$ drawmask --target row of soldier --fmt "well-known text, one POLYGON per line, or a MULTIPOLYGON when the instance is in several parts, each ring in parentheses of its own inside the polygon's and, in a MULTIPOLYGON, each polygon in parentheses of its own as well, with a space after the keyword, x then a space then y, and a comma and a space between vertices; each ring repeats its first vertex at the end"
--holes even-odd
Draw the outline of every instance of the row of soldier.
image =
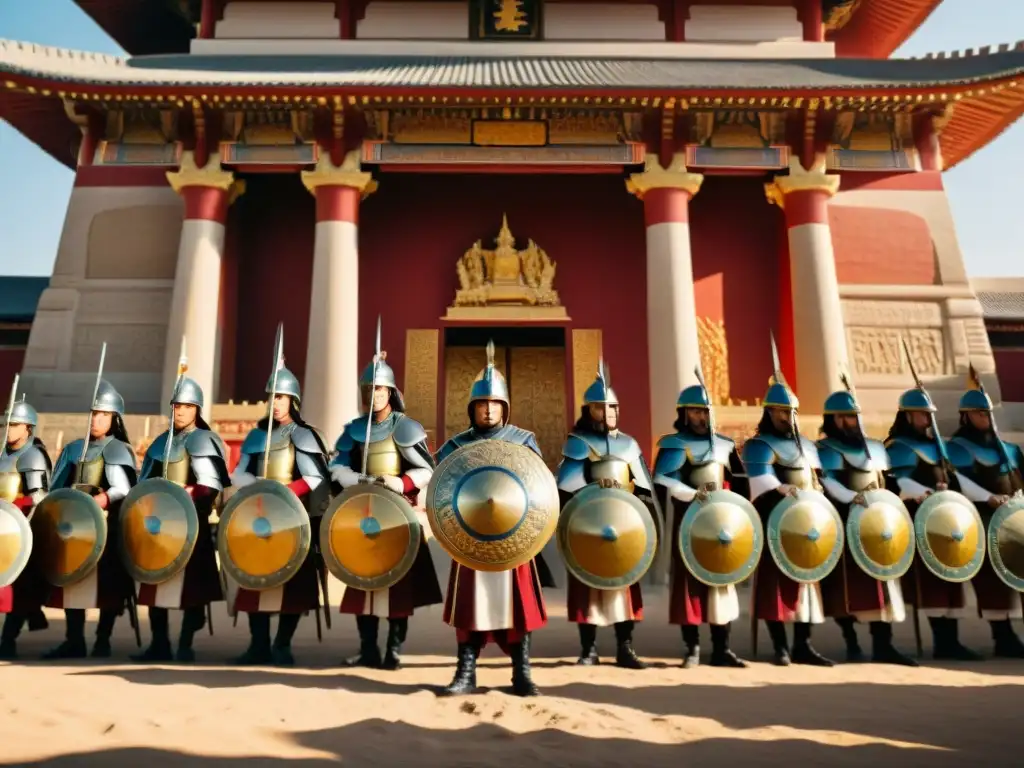
MULTIPOLYGON (((232 611, 248 613, 250 644, 235 663, 292 665, 291 641, 302 614, 321 611, 321 590, 326 596, 324 553, 314 546, 285 584, 268 589, 239 587, 221 556, 222 582, 210 520, 217 498, 266 477, 288 487, 309 513, 314 537, 331 496, 372 483, 421 506, 438 461, 482 440, 514 443, 541 454, 531 433, 511 425, 508 387, 490 355, 467 400, 470 428, 447 441, 432 457, 422 426, 407 416, 393 372, 380 353, 359 379, 368 413, 347 425, 332 451, 301 416, 301 391, 278 351, 268 387, 270 413, 244 440, 238 465, 229 477, 224 446, 202 418, 203 392, 181 371, 172 396, 173 428, 153 441, 139 473, 123 423, 124 401, 112 386, 98 377, 87 439, 66 445, 52 471, 43 445, 32 433, 38 418, 29 404, 12 400, 8 412, 0 494, 27 516, 54 489, 86 487, 107 515, 109 540, 119 538, 119 509, 138 481, 160 475, 184 488, 197 509, 201 529, 186 566, 160 583, 134 583, 115 546, 106 547, 95 569, 58 587, 44 577, 46 544, 40 540, 13 586, 0 588, 0 611, 7 613, 0 642, 0 658, 14 658, 21 630, 45 627, 42 605, 66 610, 66 639, 46 659, 80 658, 86 656, 85 609, 101 611, 92 656, 109 657, 111 630, 126 607, 138 632, 135 604, 148 606, 152 639, 139 661, 193 661, 192 638, 206 623, 209 604, 228 597, 232 611), (184 613, 176 652, 169 636, 168 608, 184 613), (277 632, 271 637, 271 616, 278 614, 277 632)), ((818 487, 844 515, 873 489, 892 488, 913 512, 934 491, 959 490, 989 513, 1020 488, 1020 449, 997 439, 990 400, 974 387, 961 400, 961 427, 946 447, 934 434, 934 405, 920 385, 903 394, 887 444, 865 438, 853 391, 835 392, 825 404, 821 441, 802 438, 796 423, 799 403, 776 368, 756 434, 745 442, 741 459, 732 440, 715 432, 709 395, 702 383, 681 392, 674 432, 660 440, 652 479, 637 443, 618 428, 619 404, 602 371, 586 393, 583 410, 564 447, 557 482, 563 507, 585 487, 628 489, 650 508, 654 520, 672 532, 670 623, 681 626, 685 668, 700 663, 698 626, 710 624, 713 666, 745 667, 729 647, 730 624, 740 616, 736 588, 701 576, 678 543, 687 508, 726 487, 750 499, 763 521, 787 497, 818 487)), ((514 693, 536 695, 530 672, 530 637, 548 622, 543 590, 555 583, 540 553, 509 570, 482 570, 454 561, 443 596, 423 536, 413 562, 397 582, 382 589, 346 588, 340 612, 355 616, 361 647, 345 664, 397 669, 411 616, 417 608, 444 603, 444 621, 457 630, 457 669, 448 694, 474 690, 476 658, 487 642, 496 642, 512 659, 514 693), (389 621, 382 654, 379 639, 380 619, 389 621)), ((765 551, 754 576, 752 618, 767 622, 776 664, 832 665, 811 646, 811 627, 831 616, 842 626, 849 661, 863 659, 854 625, 869 622, 874 662, 917 664, 893 647, 891 624, 904 620, 910 603, 930 619, 935 659, 978 659, 958 641, 957 620, 967 603, 963 583, 941 580, 916 561, 909 571, 910 594, 904 596, 899 579, 874 579, 845 557, 821 582, 790 579, 765 551), (784 626, 794 624, 791 647, 784 626)), ((568 619, 578 625, 582 665, 598 663, 597 627, 614 626, 619 667, 644 668, 632 645, 633 625, 644 617, 639 578, 623 586, 601 589, 586 585, 569 570, 567 597, 568 619)), ((998 578, 987 561, 972 581, 981 615, 991 622, 996 656, 1024 657, 1024 648, 1009 621, 1021 615, 1021 594, 998 578)))

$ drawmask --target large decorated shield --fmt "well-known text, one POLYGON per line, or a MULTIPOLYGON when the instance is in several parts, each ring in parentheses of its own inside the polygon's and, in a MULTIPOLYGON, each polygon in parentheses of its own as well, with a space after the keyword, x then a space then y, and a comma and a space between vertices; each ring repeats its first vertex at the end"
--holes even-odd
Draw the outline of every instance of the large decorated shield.
POLYGON ((106 546, 108 530, 106 515, 92 496, 76 488, 65 488, 51 491, 35 508, 31 524, 33 529, 34 545, 40 552, 40 566, 47 581, 57 587, 70 586, 89 576, 98 564, 106 546))
POLYGON ((810 583, 819 581, 828 575, 838 564, 843 551, 844 537, 842 520, 835 508, 821 492, 813 490, 799 490, 796 496, 787 496, 772 509, 767 524, 767 542, 771 556, 784 575, 799 583, 810 583))
POLYGON ((286 485, 274 480, 262 479, 242 488, 225 504, 218 526, 218 550, 222 568, 241 588, 257 591, 273 589, 286 584, 301 567, 310 550, 311 542, 311 529, 309 517, 299 498, 286 485))
POLYGON ((709 586, 727 586, 737 584, 747 579, 757 567, 763 550, 764 542, 763 526, 756 509, 747 499, 732 491, 722 489, 711 492, 706 499, 693 501, 687 508, 680 525, 677 544, 684 565, 697 580, 709 586))
POLYGON ((416 512, 404 497, 380 485, 360 484, 350 487, 334 498, 320 525, 320 547, 328 570, 347 586, 368 591, 391 587, 409 572, 418 554, 422 533, 422 527, 416 512))
POLYGON ((25 516, 19 508, 5 500, 0 500, 0 587, 10 586, 20 575, 27 563, 32 550, 33 542, 32 530, 25 516))
POLYGON ((185 568, 197 542, 199 530, 198 515, 192 499, 181 486, 160 477, 144 480, 133 488, 122 503, 120 514, 120 543, 122 559, 127 570, 134 580, 144 584, 159 584, 170 580, 185 568))
POLYGON ((915 542, 913 521, 903 502, 893 493, 885 489, 877 489, 863 493, 865 505, 851 504, 846 526, 848 549, 857 565, 869 575, 878 580, 887 581, 899 578, 909 570, 915 551, 915 542))
POLYGON ((540 552, 555 532, 559 513, 559 499, 556 481, 540 456, 525 446, 497 440, 481 440, 459 448, 437 466, 427 490, 426 503, 428 522, 437 541, 456 562, 476 570, 492 572, 510 570, 528 562, 540 552))
POLYGON ((983 522, 973 503, 960 493, 947 490, 931 494, 919 507, 914 518, 917 551, 926 568, 942 580, 953 582, 961 582, 969 580, 977 574, 983 565, 985 556, 985 538, 983 522))
POLYGON ((987 534, 987 548, 990 561, 996 573, 1005 584, 1018 591, 1024 592, 1024 496, 1016 495, 1000 506, 995 512, 989 522, 987 534))
POLYGON ((633 494, 623 489, 602 487, 592 483, 580 490, 562 509, 557 526, 557 545, 569 572, 585 585, 602 590, 626 588, 639 581, 651 566, 658 552, 658 538, 655 520, 648 507, 633 494))

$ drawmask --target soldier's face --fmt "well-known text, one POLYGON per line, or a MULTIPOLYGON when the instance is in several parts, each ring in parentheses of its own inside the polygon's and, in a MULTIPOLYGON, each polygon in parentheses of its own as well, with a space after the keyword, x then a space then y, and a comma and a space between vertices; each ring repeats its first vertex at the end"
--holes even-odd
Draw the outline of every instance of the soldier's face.
POLYGON ((847 414, 840 414, 834 416, 836 426, 841 431, 848 434, 855 434, 859 431, 859 427, 857 418, 855 415, 847 414))
POLYGON ((385 386, 376 386, 373 391, 373 405, 372 405, 374 413, 382 411, 389 405, 390 399, 390 389, 385 386))
POLYGON ((474 422, 478 427, 485 428, 492 428, 500 425, 502 417, 502 403, 498 401, 476 401, 474 404, 474 422))
POLYGON ((707 409, 692 407, 687 407, 685 410, 686 420, 691 430, 697 434, 707 434, 709 427, 709 415, 707 409))
POLYGON ((273 414, 274 420, 280 422, 286 419, 290 419, 290 414, 291 398, 287 395, 280 394, 275 397, 273 405, 273 414))
POLYGON ((187 404, 174 404, 174 428, 177 430, 185 429, 195 423, 198 409, 195 405, 187 404))
POLYGON ((931 417, 929 413, 917 411, 913 411, 908 413, 908 421, 912 428, 921 433, 927 432, 931 426, 931 417))
POLYGON ((591 420, 598 425, 603 425, 607 424, 609 430, 617 429, 618 408, 617 404, 606 407, 605 404, 589 404, 588 409, 591 420))
POLYGON ((968 420, 973 427, 979 431, 986 432, 990 430, 991 426, 991 420, 989 412, 979 411, 968 412, 968 420))
POLYGON ((109 412, 94 411, 91 415, 90 428, 90 436, 94 439, 100 438, 108 434, 112 425, 113 414, 109 412))
POLYGON ((19 445, 27 439, 30 433, 30 429, 29 425, 11 423, 9 427, 7 440, 9 445, 19 445))
POLYGON ((770 420, 775 430, 783 434, 790 434, 792 427, 792 413, 790 409, 773 407, 768 410, 770 420))

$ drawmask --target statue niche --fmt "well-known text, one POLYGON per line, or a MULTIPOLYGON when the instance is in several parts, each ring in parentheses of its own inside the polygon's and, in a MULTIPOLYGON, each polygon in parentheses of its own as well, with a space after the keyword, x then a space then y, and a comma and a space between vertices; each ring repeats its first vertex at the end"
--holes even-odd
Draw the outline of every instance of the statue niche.
POLYGON ((553 287, 557 264, 531 239, 524 250, 516 250, 515 239, 508 226, 507 217, 503 215, 503 223, 495 242, 495 250, 485 250, 479 240, 458 260, 456 267, 459 284, 453 305, 448 308, 447 319, 505 318, 510 319, 567 319, 557 292, 553 287))

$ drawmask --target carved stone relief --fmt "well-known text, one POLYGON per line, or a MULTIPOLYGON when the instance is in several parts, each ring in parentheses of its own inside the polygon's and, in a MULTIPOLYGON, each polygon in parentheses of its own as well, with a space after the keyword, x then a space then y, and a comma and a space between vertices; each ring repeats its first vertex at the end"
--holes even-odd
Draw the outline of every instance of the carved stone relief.
POLYGON ((847 327, 849 349, 856 375, 902 374, 908 372, 901 350, 900 337, 905 337, 919 375, 940 375, 946 372, 946 356, 942 330, 937 328, 860 327, 847 327))

